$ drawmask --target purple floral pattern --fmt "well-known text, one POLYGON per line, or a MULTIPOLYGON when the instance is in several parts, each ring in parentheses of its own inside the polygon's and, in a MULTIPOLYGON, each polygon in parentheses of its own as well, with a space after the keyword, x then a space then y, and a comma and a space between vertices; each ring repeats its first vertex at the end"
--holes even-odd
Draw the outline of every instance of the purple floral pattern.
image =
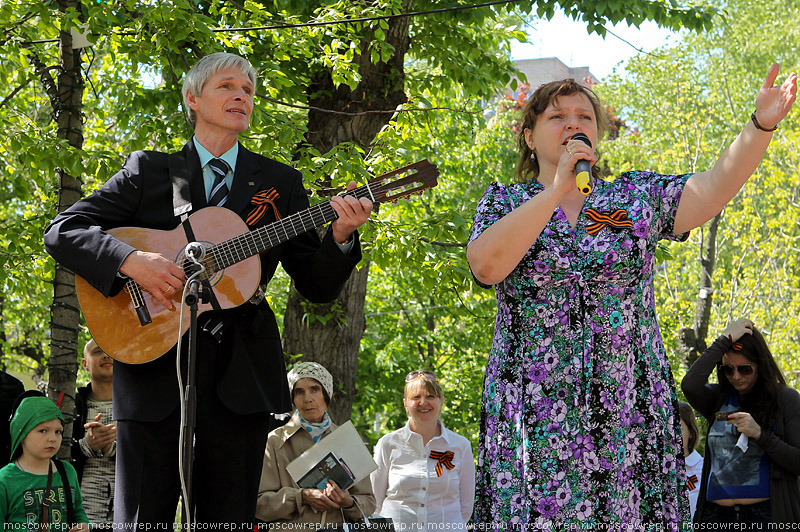
MULTIPOLYGON (((500 528, 520 525, 529 530, 610 530, 624 523, 627 529, 680 531, 688 520, 688 501, 681 488, 685 482, 679 419, 674 414, 677 395, 656 319, 653 283, 656 244, 661 239, 685 240, 688 235, 672 235, 675 212, 688 175, 662 175, 645 172, 626 172, 612 182, 597 181, 583 208, 607 211, 624 208, 634 227, 625 229, 603 228, 594 236, 587 234, 584 212, 573 229, 559 207, 531 249, 512 273, 496 287, 497 309, 496 329, 485 376, 478 461, 475 521, 482 524, 495 523, 500 528)), ((470 241, 506 214, 544 189, 536 180, 506 186, 495 183, 488 188, 477 208, 470 241)))

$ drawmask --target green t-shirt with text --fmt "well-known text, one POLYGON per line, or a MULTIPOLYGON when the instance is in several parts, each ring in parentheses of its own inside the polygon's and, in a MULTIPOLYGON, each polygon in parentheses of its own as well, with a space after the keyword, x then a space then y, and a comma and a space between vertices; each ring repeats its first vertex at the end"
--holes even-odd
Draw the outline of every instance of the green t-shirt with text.
MULTIPOLYGON (((21 471, 13 462, 0 469, 0 531, 38 531, 42 508, 42 504, 47 484, 47 475, 38 475, 21 471)), ((66 497, 60 473, 54 468, 51 485, 48 526, 54 531, 69 531, 66 497)), ((78 523, 89 523, 84 510, 76 471, 72 465, 65 462, 65 469, 69 483, 75 516, 78 523)))

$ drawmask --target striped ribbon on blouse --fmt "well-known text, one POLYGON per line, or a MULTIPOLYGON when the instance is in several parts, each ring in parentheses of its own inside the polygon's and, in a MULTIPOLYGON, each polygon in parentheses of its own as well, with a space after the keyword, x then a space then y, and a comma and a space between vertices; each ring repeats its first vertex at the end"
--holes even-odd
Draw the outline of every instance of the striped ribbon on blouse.
POLYGON ((437 476, 441 477, 443 473, 442 465, 449 470, 451 470, 455 467, 451 460, 454 458, 454 453, 451 451, 431 451, 429 458, 437 461, 436 468, 437 476))
POLYGON ((587 225, 586 229, 589 234, 594 235, 605 227, 610 227, 616 229, 632 229, 633 225, 632 221, 628 219, 628 213, 623 209, 618 209, 614 211, 598 211, 590 208, 586 210, 586 215, 593 223, 587 225))

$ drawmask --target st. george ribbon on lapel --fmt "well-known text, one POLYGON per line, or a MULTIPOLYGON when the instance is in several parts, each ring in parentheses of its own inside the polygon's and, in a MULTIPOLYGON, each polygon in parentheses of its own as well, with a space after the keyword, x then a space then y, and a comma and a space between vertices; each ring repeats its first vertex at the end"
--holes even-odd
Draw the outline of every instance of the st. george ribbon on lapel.
POLYGON ((281 216, 274 202, 279 198, 279 193, 273 188, 266 190, 262 190, 255 194, 250 200, 250 204, 254 206, 253 208, 246 218, 246 224, 250 227, 252 227, 263 217, 267 210, 267 206, 271 206, 276 220, 280 220, 281 216))

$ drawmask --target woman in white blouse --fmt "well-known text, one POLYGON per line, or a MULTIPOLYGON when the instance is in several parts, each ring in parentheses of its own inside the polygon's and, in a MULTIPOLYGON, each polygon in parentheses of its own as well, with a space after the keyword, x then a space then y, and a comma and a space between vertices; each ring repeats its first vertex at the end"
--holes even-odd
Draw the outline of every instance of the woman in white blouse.
POLYGON ((686 490, 689 498, 691 518, 694 519, 694 515, 696 510, 704 461, 703 456, 698 453, 696 449, 698 443, 700 434, 692 407, 687 403, 683 401, 679 401, 679 414, 682 432, 684 453, 686 468, 687 486, 686 490))
POLYGON ((428 371, 413 371, 407 375, 403 401, 409 420, 403 428, 383 436, 374 447, 374 459, 378 466, 371 478, 379 515, 391 517, 397 530, 420 530, 465 529, 472 512, 475 493, 475 467, 470 441, 445 428, 439 417, 443 404, 443 392, 435 374, 428 371))

